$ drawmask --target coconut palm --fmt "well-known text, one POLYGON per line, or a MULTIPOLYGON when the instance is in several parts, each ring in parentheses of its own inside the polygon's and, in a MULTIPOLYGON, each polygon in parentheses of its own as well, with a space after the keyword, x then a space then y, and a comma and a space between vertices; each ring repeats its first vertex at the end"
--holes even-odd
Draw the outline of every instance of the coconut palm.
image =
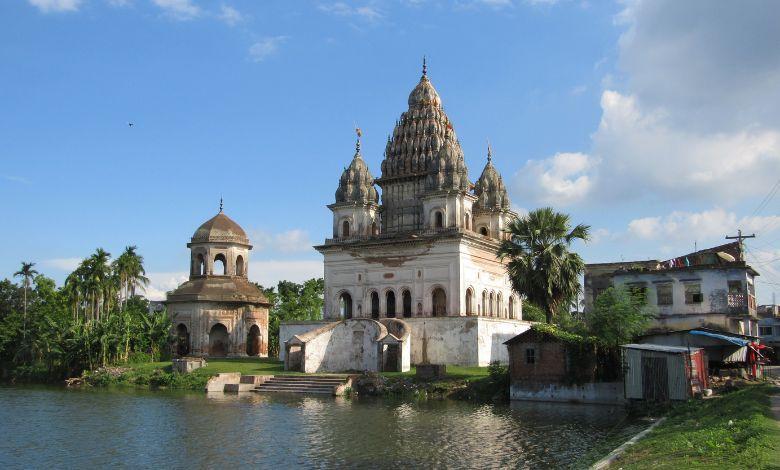
POLYGON ((502 241, 497 253, 498 257, 503 260, 509 259, 507 267, 513 289, 525 297, 529 301, 545 310, 548 324, 552 322, 554 313, 562 306, 572 302, 581 290, 579 277, 584 270, 584 262, 578 254, 570 251, 570 246, 573 241, 579 239, 585 241, 589 239, 589 226, 580 224, 571 229, 570 216, 555 211, 549 207, 534 210, 525 216, 512 220, 506 230, 510 237, 502 241))
POLYGON ((36 263, 22 262, 22 268, 14 274, 14 277, 23 277, 24 300, 23 307, 24 314, 23 337, 26 337, 27 315, 28 302, 27 299, 27 294, 31 284, 31 280, 39 273, 33 269, 36 263))
POLYGON ((136 290, 145 288, 148 284, 149 280, 145 275, 145 270, 143 266, 143 256, 136 254, 137 246, 128 246, 122 254, 114 261, 113 266, 114 272, 118 279, 120 300, 122 309, 126 308, 127 299, 135 296, 136 290))

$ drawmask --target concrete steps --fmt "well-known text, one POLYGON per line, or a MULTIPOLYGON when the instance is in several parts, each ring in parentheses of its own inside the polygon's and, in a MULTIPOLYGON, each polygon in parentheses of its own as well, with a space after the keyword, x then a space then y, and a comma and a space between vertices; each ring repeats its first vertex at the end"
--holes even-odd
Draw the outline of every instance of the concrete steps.
POLYGON ((300 376, 275 376, 268 378, 263 382, 255 386, 253 391, 258 392, 287 393, 320 394, 318 395, 336 395, 342 392, 349 380, 349 376, 345 375, 302 375, 300 376))

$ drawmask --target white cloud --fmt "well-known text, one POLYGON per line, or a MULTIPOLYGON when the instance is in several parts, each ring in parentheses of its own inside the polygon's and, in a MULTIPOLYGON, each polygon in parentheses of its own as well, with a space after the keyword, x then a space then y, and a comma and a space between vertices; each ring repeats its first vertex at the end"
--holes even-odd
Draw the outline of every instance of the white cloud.
POLYGON ((251 59, 256 62, 260 62, 273 55, 278 51, 279 47, 287 38, 287 36, 275 36, 273 37, 267 37, 254 43, 249 50, 249 54, 251 59))
POLYGON ((193 19, 201 14, 201 8, 191 2, 193 0, 152 0, 153 3, 164 11, 169 16, 175 19, 183 21, 193 19))
POLYGON ((37 8, 44 13, 56 12, 75 11, 79 9, 82 0, 27 0, 31 5, 37 8))
POLYGON ((126 7, 131 5, 133 0, 107 0, 108 4, 113 7, 126 7))
POLYGON ((188 279, 189 274, 186 272, 151 272, 146 275, 149 279, 149 285, 145 288, 144 295, 147 299, 154 300, 165 300, 167 292, 173 290, 188 279))
POLYGON ((524 167, 514 177, 513 189, 515 194, 520 194, 543 204, 562 205, 570 204, 579 201, 588 194, 592 187, 592 177, 589 173, 594 166, 598 163, 594 158, 582 153, 559 153, 545 160, 529 160, 524 167))
POLYGON ((641 239, 687 240, 694 238, 703 241, 709 241, 722 240, 726 235, 730 235, 739 228, 746 232, 756 232, 760 235, 771 233, 780 227, 780 215, 744 217, 739 218, 734 212, 730 212, 718 207, 714 209, 698 212, 675 211, 665 216, 646 217, 632 220, 628 225, 628 234, 641 239))
POLYGON ((372 6, 366 5, 354 7, 344 2, 333 2, 335 3, 322 4, 318 6, 318 9, 327 13, 339 16, 360 18, 369 21, 375 21, 381 19, 383 15, 379 10, 372 6))
POLYGON ((82 261, 82 258, 55 258, 41 261, 42 266, 58 270, 69 273, 75 270, 79 265, 82 261))
POLYGON ((254 230, 250 232, 250 239, 254 246, 255 252, 266 251, 288 253, 297 253, 309 251, 313 251, 312 242, 307 232, 299 229, 294 229, 284 232, 275 234, 262 230, 254 230))
POLYGON ((588 88, 587 85, 582 84, 574 87, 570 90, 570 94, 574 96, 580 95, 587 91, 588 88))
POLYGON ((222 5, 218 18, 222 21, 231 26, 233 26, 241 22, 245 19, 244 15, 239 12, 238 10, 231 6, 227 5, 222 5))

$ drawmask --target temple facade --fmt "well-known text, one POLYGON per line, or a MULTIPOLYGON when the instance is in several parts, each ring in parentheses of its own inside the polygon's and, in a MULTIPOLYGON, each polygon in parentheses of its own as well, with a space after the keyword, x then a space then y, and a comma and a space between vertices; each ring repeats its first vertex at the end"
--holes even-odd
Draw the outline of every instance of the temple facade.
MULTIPOLYGON (((471 183, 460 142, 424 67, 422 76, 408 97, 408 109, 402 113, 387 141, 379 178, 374 178, 361 154, 360 132, 352 161, 341 175, 333 203, 327 206, 333 213, 332 236, 316 248, 324 257, 325 300, 324 323, 343 320, 400 318, 410 327, 411 364, 429 363, 485 365, 494 360, 507 361, 507 354, 503 342, 529 328, 522 318, 522 300, 511 288, 505 265, 495 255, 508 222, 515 218, 502 177, 492 163, 492 151, 488 147, 486 163, 477 181, 471 183)), ((317 325, 283 324, 281 342, 317 325)))
POLYGON ((187 245, 191 252, 190 279, 167 295, 166 305, 172 321, 173 334, 176 338, 174 353, 179 356, 214 357, 268 356, 268 317, 270 304, 258 287, 248 281, 249 253, 252 247, 244 230, 224 213, 221 207, 219 213, 198 228, 187 245))

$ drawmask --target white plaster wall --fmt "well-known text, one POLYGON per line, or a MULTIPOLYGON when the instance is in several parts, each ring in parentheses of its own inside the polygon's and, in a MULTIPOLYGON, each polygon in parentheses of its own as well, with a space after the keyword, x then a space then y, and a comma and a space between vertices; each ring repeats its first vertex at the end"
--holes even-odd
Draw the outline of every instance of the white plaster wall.
POLYGON ((328 324, 332 323, 332 321, 302 321, 298 322, 290 321, 285 322, 281 322, 279 334, 279 361, 285 361, 285 349, 284 344, 295 335, 299 335, 322 327, 328 324))
POLYGON ((504 342, 528 330, 531 326, 531 322, 505 320, 488 318, 479 318, 478 345, 479 366, 487 366, 491 362, 498 361, 506 365, 509 361, 508 349, 504 342))
POLYGON ((363 321, 350 321, 352 322, 341 323, 335 328, 307 343, 305 347, 306 352, 305 372, 341 372, 353 370, 362 371, 381 371, 380 345, 376 340, 380 332, 379 324, 375 322, 363 321), (356 337, 360 339, 359 343, 353 342, 356 337))
POLYGON ((625 402, 623 382, 588 383, 577 385, 547 384, 526 384, 514 382, 510 387, 510 400, 553 402, 569 402, 599 404, 620 404, 625 402))

